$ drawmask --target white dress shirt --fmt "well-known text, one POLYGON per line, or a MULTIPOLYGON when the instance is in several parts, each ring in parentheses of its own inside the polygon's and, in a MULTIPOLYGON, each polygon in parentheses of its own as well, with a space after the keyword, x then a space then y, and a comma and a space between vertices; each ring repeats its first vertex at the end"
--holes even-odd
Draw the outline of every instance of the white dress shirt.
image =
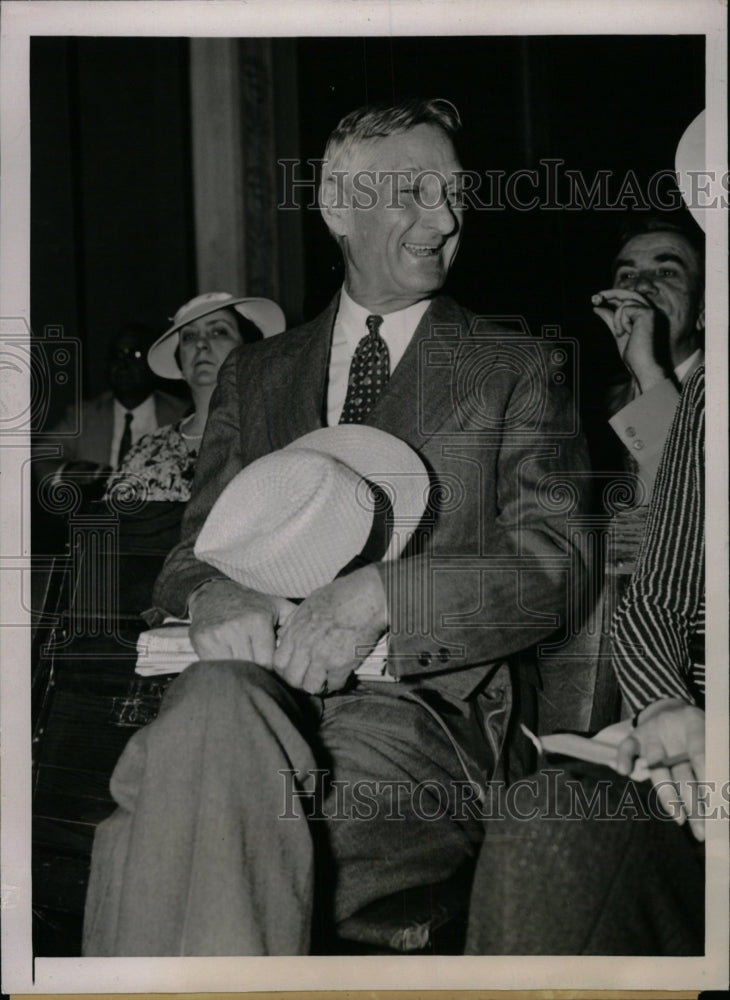
MULTIPOLYGON (((346 399, 349 372, 353 356, 361 339, 368 334, 366 319, 373 312, 356 303, 342 287, 338 312, 334 326, 329 368, 327 399, 327 425, 332 426, 338 423, 346 399)), ((379 332, 389 349, 391 376, 402 357, 422 317, 431 302, 427 299, 406 308, 384 315, 379 332)))
POLYGON ((125 425, 125 416, 127 412, 134 414, 130 427, 131 433, 131 443, 135 444, 141 437, 158 429, 154 396, 150 394, 139 406, 129 411, 115 398, 113 408, 113 433, 111 442, 109 463, 113 469, 117 469, 117 460, 119 448, 125 425))

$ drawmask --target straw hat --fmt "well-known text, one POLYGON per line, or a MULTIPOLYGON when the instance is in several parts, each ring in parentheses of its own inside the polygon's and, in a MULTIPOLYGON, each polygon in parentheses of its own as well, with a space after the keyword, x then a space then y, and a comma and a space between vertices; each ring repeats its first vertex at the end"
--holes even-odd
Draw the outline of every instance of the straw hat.
POLYGON ((173 325, 153 343, 148 352, 147 358, 149 366, 154 373, 167 379, 182 379, 182 374, 175 359, 175 353, 180 339, 175 335, 182 327, 220 309, 230 307, 255 324, 261 331, 263 336, 267 337, 283 332, 287 326, 284 313, 276 303, 266 298, 237 297, 225 292, 210 292, 197 296, 179 308, 172 319, 173 325))
POLYGON ((675 169, 677 174, 678 186, 687 207, 700 228, 705 229, 704 206, 698 204, 698 199, 702 198, 706 199, 708 195, 702 194, 708 181, 702 175, 706 168, 705 141, 705 111, 703 110, 693 120, 686 129, 679 142, 675 157, 675 169), (694 182, 691 175, 695 175, 694 182))
POLYGON ((288 598, 302 598, 360 563, 398 558, 420 521, 428 501, 429 477, 422 460, 410 447, 396 437, 367 425, 341 425, 313 431, 283 449, 254 461, 231 480, 213 506, 195 544, 195 555, 246 587, 288 598))

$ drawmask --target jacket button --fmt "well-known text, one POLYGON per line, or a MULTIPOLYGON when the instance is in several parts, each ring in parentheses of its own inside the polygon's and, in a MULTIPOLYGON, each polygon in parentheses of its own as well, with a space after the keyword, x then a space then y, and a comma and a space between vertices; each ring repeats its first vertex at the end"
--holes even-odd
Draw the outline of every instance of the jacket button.
POLYGON ((418 661, 419 665, 424 666, 424 667, 430 665, 432 657, 430 652, 426 651, 419 654, 418 661))
POLYGON ((636 450, 641 450, 643 447, 643 441, 639 439, 637 439, 637 440, 633 442, 633 448, 636 450))
POLYGON ((449 658, 449 651, 445 647, 441 647, 438 651, 438 656, 440 661, 444 663, 448 662, 449 658))
POLYGON ((633 426, 630 426, 626 427, 626 434, 629 438, 633 438, 636 434, 636 430, 633 426))

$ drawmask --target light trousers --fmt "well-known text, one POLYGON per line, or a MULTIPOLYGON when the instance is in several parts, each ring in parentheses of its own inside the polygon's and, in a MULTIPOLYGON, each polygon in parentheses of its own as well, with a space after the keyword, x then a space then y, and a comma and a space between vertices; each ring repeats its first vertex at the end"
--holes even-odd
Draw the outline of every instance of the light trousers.
MULTIPOLYGON (((169 688, 157 719, 132 737, 113 774, 111 788, 119 809, 99 826, 95 838, 84 925, 84 954, 130 956, 308 954, 314 938, 326 940, 338 923, 369 902, 404 888, 441 881, 477 855, 484 824, 462 800, 469 798, 468 775, 484 777, 495 765, 470 702, 452 700, 434 691, 424 692, 442 721, 408 696, 405 684, 370 684, 350 693, 318 699, 291 690, 272 673, 248 662, 224 661, 191 665, 169 688)), ((492 718, 509 714, 509 682, 490 689, 492 718)))

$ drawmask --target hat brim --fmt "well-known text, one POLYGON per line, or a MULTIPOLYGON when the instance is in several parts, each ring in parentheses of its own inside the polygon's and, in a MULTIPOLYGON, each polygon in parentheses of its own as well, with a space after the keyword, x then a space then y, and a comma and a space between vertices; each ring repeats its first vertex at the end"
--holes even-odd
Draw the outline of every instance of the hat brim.
POLYGON ((396 558, 404 548, 421 520, 427 507, 431 483, 427 468, 418 454, 407 444, 393 435, 367 425, 357 424, 341 424, 316 430, 292 442, 287 448, 308 449, 331 456, 356 472, 359 476, 376 484, 386 491, 392 504, 394 523, 397 529, 384 556, 384 560, 396 558))
POLYGON ((254 323, 261 331, 264 338, 279 334, 287 328, 284 314, 280 307, 270 299, 242 297, 220 302, 207 303, 186 315, 184 320, 175 324, 163 333, 150 347, 147 356, 148 365, 155 374, 163 378, 180 380, 184 377, 175 359, 178 342, 176 335, 181 328, 223 308, 234 308, 240 315, 254 323))
POLYGON ((675 157, 675 169, 677 176, 679 189, 686 206, 698 225, 705 231, 705 222, 704 207, 697 204, 698 191, 697 186, 692 184, 692 178, 704 172, 706 168, 705 125, 705 111, 703 110, 693 120, 680 138, 675 157))

